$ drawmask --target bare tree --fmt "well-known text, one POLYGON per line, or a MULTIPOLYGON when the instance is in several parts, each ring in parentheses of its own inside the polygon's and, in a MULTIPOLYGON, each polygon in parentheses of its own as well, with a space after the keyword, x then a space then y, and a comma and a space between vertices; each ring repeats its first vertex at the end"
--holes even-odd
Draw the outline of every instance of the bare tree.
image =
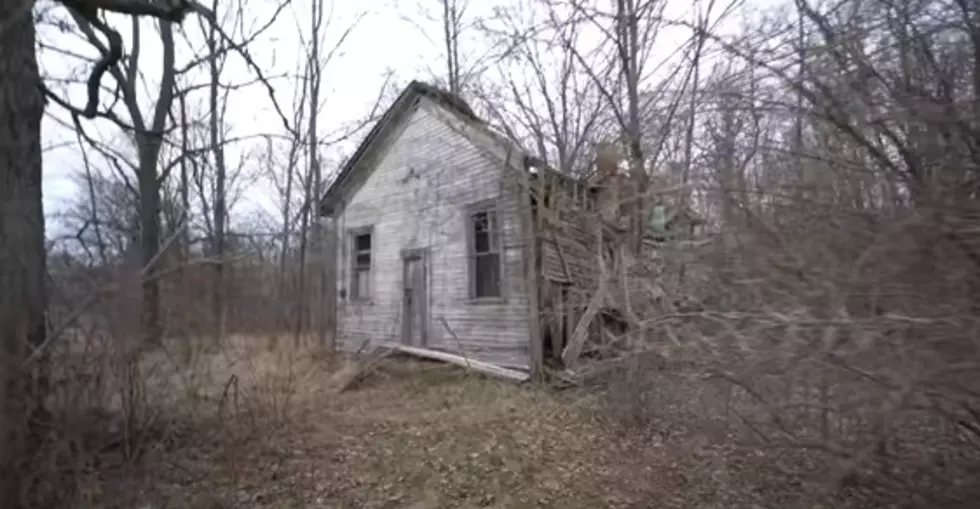
POLYGON ((634 251, 638 250, 652 203, 648 193, 650 172, 664 162, 666 144, 676 123, 684 92, 690 85, 704 45, 703 39, 691 36, 676 52, 669 53, 657 62, 652 57, 655 44, 663 30, 670 27, 663 14, 665 3, 656 0, 650 1, 617 0, 611 10, 605 9, 601 3, 572 1, 567 5, 551 3, 553 12, 566 23, 582 23, 603 34, 603 46, 590 53, 566 37, 561 42, 572 54, 594 86, 599 90, 614 120, 617 131, 613 137, 628 162, 631 184, 622 200, 623 210, 629 210, 630 226, 629 244, 634 251), (650 110, 658 110, 656 133, 648 133, 650 110), (670 64, 678 52, 690 56, 688 65, 670 64), (657 69, 662 75, 653 76, 657 69))
POLYGON ((463 27, 462 21, 467 5, 464 0, 440 0, 442 7, 442 16, 443 40, 445 47, 447 67, 446 74, 449 91, 456 96, 460 96, 462 91, 462 73, 460 67, 459 40, 463 27))
MULTIPOLYGON (((0 7, 0 36, 3 42, 0 57, 5 76, 0 111, 6 131, 1 134, 4 183, 2 200, 5 210, 0 229, 3 282, 13 291, 5 293, 0 308, 3 339, 4 378, 0 395, 3 408, 2 448, 5 507, 26 507, 25 487, 21 484, 30 451, 29 423, 38 409, 43 395, 35 392, 36 383, 30 383, 25 375, 37 371, 25 368, 29 345, 42 350, 46 343, 44 313, 45 306, 44 279, 45 268, 44 221, 41 202, 40 120, 43 109, 43 97, 38 87, 39 75, 34 49, 35 39, 32 14, 33 2, 4 2, 0 7)), ((129 13, 167 17, 179 12, 155 7, 134 11, 122 2, 117 7, 129 13)), ((145 138, 147 130, 141 129, 144 156, 155 155, 158 148, 151 139, 145 138)), ((75 15, 100 23, 92 10, 76 11, 75 15)), ((153 240, 153 225, 147 221, 143 236, 153 240)), ((118 44, 112 52, 107 47, 105 53, 118 59, 118 44)), ((153 298, 153 288, 147 287, 148 298, 153 298)), ((150 201, 145 208, 154 210, 155 203, 150 201)), ((30 356, 36 359, 38 350, 30 356)))
POLYGON ((324 17, 322 7, 313 2, 311 6, 310 19, 310 37, 304 79, 305 89, 304 96, 309 100, 308 107, 306 142, 307 170, 303 178, 303 209, 300 217, 298 267, 299 272, 297 280, 300 299, 295 334, 295 341, 299 341, 303 330, 306 326, 307 314, 310 308, 307 279, 307 250, 310 238, 309 233, 311 224, 316 224, 316 208, 313 204, 317 202, 322 184, 322 174, 320 165, 318 127, 323 69, 320 56, 323 34, 324 17))
MULTIPOLYGON (((212 55, 208 62, 209 80, 208 92, 209 96, 208 103, 210 111, 209 120, 209 133, 214 165, 214 188, 212 255, 216 260, 214 267, 215 274, 212 291, 212 311, 216 326, 214 333, 216 338, 223 337, 225 321, 224 288, 224 265, 227 206, 226 205, 226 187, 228 172, 225 157, 225 144, 222 130, 227 101, 219 102, 219 96, 221 69, 225 59, 219 45, 218 28, 213 23, 207 30, 206 42, 208 54, 212 55)), ((213 0, 212 10, 217 10, 218 2, 213 0)))
POLYGON ((553 10, 542 13, 536 8, 520 9, 499 9, 494 17, 481 21, 481 29, 487 37, 490 47, 501 48, 490 55, 497 71, 496 80, 488 80, 477 89, 478 107, 486 111, 488 118, 514 140, 534 149, 538 157, 547 164, 565 173, 583 174, 589 165, 590 142, 603 135, 608 123, 604 97, 598 92, 572 51, 563 43, 580 44, 581 23, 567 23, 553 10))
MULTIPOLYGON (((140 200, 140 262, 146 266, 154 259, 160 243, 160 179, 158 173, 159 154, 163 143, 163 134, 173 99, 175 54, 172 21, 161 20, 159 24, 159 36, 163 47, 162 72, 160 91, 149 119, 144 116, 137 99, 138 88, 141 28, 137 18, 132 18, 132 39, 137 42, 130 51, 128 63, 125 67, 115 63, 109 68, 109 72, 120 86, 128 116, 133 126, 138 162, 136 173, 140 200)), ((161 333, 160 320, 160 294, 158 280, 149 277, 143 284, 142 295, 141 329, 146 341, 153 343, 159 341, 161 333)), ((108 46, 100 40, 92 23, 92 17, 73 10, 72 15, 87 38, 103 55, 112 56, 119 50, 111 35, 108 46)), ((92 109, 92 96, 90 96, 90 106, 85 109, 85 116, 94 116, 92 109)), ((102 27, 108 27, 95 18, 102 27)))
POLYGON ((0 69, 4 76, 0 86, 0 160, 0 280, 6 289, 0 297, 0 412, 0 493, 0 504, 14 509, 26 507, 25 465, 32 449, 31 424, 41 395, 35 393, 31 377, 33 370, 23 364, 31 349, 40 347, 45 341, 45 300, 44 281, 45 267, 44 220, 41 196, 41 120, 44 104, 43 97, 36 85, 39 75, 35 51, 35 32, 32 16, 33 2, 5 1, 0 4, 0 69))
POLYGON ((773 14, 736 35, 723 37, 699 22, 675 21, 723 52, 709 75, 699 83, 698 121, 688 135, 691 161, 710 178, 711 192, 703 195, 702 205, 721 238, 733 241, 714 243, 706 272, 712 280, 712 309, 697 318, 698 359, 709 359, 709 376, 732 384, 718 409, 742 423, 745 434, 761 441, 766 452, 794 448, 837 467, 832 490, 852 490, 858 479, 886 485, 890 491, 935 506, 966 494, 954 483, 978 457, 974 447, 961 445, 977 436, 975 386, 979 373, 976 360, 952 352, 975 351, 977 263, 977 239, 969 226, 977 216, 976 81, 976 8, 955 2, 897 4, 880 2, 817 5, 800 0, 791 16, 773 14), (928 488, 908 475, 912 470, 930 479, 928 488), (952 448, 964 454, 955 458, 944 452, 952 448))
MULTIPOLYGON (((89 102, 84 109, 77 109, 50 91, 47 95, 75 116, 107 118, 122 128, 134 145, 136 163, 117 175, 128 181, 127 172, 131 170, 136 180, 133 190, 139 196, 140 218, 140 264, 144 267, 156 259, 162 234, 161 213, 168 218, 167 229, 190 218, 190 183, 204 178, 202 170, 203 155, 211 154, 216 172, 208 178, 216 187, 211 196, 202 197, 209 212, 206 222, 210 227, 212 256, 217 250, 212 301, 217 325, 221 323, 221 254, 227 222, 229 172, 224 152, 228 140, 224 133, 224 105, 228 92, 236 86, 222 87, 217 82, 223 62, 230 51, 238 52, 256 73, 258 82, 271 91, 267 78, 251 59, 245 45, 271 26, 272 20, 250 34, 241 34, 242 41, 235 42, 221 27, 212 10, 194 2, 183 4, 178 10, 120 0, 118 6, 106 8, 122 13, 147 12, 161 15, 158 32, 163 52, 159 85, 150 115, 141 112, 140 97, 142 75, 140 65, 142 28, 137 18, 133 18, 131 31, 134 45, 122 60, 119 34, 92 12, 70 5, 72 15, 85 37, 102 54, 88 81, 89 102), (204 63, 208 64, 211 84, 208 88, 212 113, 206 122, 210 133, 207 141, 192 148, 188 143, 187 131, 197 124, 188 118, 187 94, 199 87, 194 84, 178 91, 178 78, 204 63), (178 68, 172 19, 182 19, 185 11, 200 13, 205 34, 205 54, 178 68), (122 101, 128 120, 123 122, 112 109, 99 111, 102 74, 108 72, 122 93, 122 101), (168 163, 162 164, 159 159, 171 142, 164 135, 177 120, 172 111, 175 101, 181 108, 180 122, 183 129, 181 148, 168 163), (180 207, 164 207, 160 196, 170 189, 167 183, 170 172, 180 167, 180 207), (99 39, 100 33, 108 39, 106 44, 99 39), (177 217, 172 213, 177 210, 183 211, 177 217)), ((144 278, 142 292, 142 333, 149 342, 157 342, 161 334, 159 277, 144 278)), ((182 235, 185 253, 190 241, 189 233, 182 235)), ((271 17, 273 21, 286 4, 281 4, 271 17)), ((96 143, 103 155, 108 151, 104 145, 96 143)), ((88 143, 95 141, 86 135, 88 143)), ((272 95, 273 106, 278 106, 272 95)))
MULTIPOLYGON (((331 175, 323 170, 331 163, 324 161, 324 153, 358 133, 378 115, 377 106, 363 119, 325 131, 323 111, 329 107, 328 98, 323 93, 327 69, 343 51, 348 39, 363 18, 364 14, 356 14, 349 24, 343 27, 328 6, 313 2, 307 12, 297 13, 298 30, 304 50, 293 74, 293 103, 284 135, 263 135, 265 141, 261 156, 262 177, 271 185, 276 197, 276 227, 264 232, 252 232, 256 236, 267 237, 270 244, 275 246, 278 269, 275 273, 273 286, 282 305, 275 307, 278 330, 292 332, 297 340, 314 327, 322 340, 326 340, 328 314, 323 299, 329 275, 324 273, 325 237, 318 220, 318 199, 331 175), (327 41, 334 26, 342 29, 333 41, 327 41)), ((202 201, 202 206, 210 206, 211 201, 202 201)))
POLYGON ((477 44, 469 44, 464 41, 464 36, 476 35, 480 33, 481 18, 470 13, 470 0, 416 0, 410 12, 418 12, 417 16, 401 15, 402 20, 411 25, 421 33, 434 45, 440 47, 443 65, 435 66, 425 66, 425 70, 429 74, 448 91, 454 95, 462 97, 468 94, 471 88, 479 85, 484 72, 490 68, 496 48, 477 44), (438 26, 438 37, 431 35, 432 28, 421 25, 420 20, 438 26))

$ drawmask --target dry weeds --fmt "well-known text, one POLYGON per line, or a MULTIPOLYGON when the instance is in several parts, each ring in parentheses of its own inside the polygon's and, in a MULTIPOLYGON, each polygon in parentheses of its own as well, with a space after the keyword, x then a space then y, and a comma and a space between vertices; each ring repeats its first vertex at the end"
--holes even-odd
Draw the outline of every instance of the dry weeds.
POLYGON ((394 358, 386 360, 360 386, 339 395, 333 389, 327 360, 320 356, 255 346, 240 338, 221 350, 202 357, 193 365, 208 378, 172 401, 168 412, 172 432, 136 465, 102 469, 86 483, 85 498, 95 507, 211 508, 408 508, 525 507, 612 508, 814 507, 815 496, 797 479, 767 465, 767 458, 712 445, 691 432, 670 435, 627 433, 600 417, 605 411, 595 394, 548 393, 472 375, 451 366, 394 358))

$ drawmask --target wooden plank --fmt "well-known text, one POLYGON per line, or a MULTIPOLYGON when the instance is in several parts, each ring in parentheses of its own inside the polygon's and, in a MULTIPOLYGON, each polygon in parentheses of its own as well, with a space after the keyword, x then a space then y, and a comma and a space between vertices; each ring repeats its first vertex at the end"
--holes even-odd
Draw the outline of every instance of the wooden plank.
MULTIPOLYGON (((524 247, 524 267, 525 287, 528 298, 528 334, 530 343, 529 348, 531 364, 531 375, 539 382, 544 380, 544 358, 540 321, 539 266, 537 262, 538 256, 538 231, 535 227, 531 203, 531 186, 528 171, 520 171, 522 183, 518 190, 522 212, 522 219, 524 247)), ((543 203, 539 203, 539 208, 543 208, 543 203)), ((542 197, 538 199, 543 201, 542 197)))
POLYGON ((552 240, 555 250, 563 269, 564 274, 568 281, 572 281, 571 276, 571 272, 560 245, 555 235, 554 230, 550 230, 552 240))
MULTIPOLYGON (((564 317, 565 321, 564 328, 564 336, 570 344, 576 322, 576 308, 572 305, 570 297, 571 297, 571 293, 567 291, 564 306, 564 317)), ((555 352, 556 358, 560 360, 563 352, 561 349, 555 352)))
MULTIPOLYGON (((607 291, 608 277, 603 259, 603 255, 600 250, 597 254, 597 260, 599 267, 599 284, 588 306, 576 326, 573 334, 562 353, 562 360, 566 367, 571 367, 576 363, 588 337, 588 331, 592 322, 603 304, 607 291)), ((601 250, 602 243, 600 238, 599 245, 601 250)))
POLYGON ((467 369, 488 375, 520 382, 528 381, 530 378, 530 374, 525 372, 506 368, 492 364, 467 358, 462 356, 434 350, 392 343, 387 345, 391 350, 422 358, 436 360, 460 366, 467 369))
POLYGON ((554 293, 553 305, 556 313, 552 319, 553 326, 551 340, 552 356, 556 359, 560 359, 562 348, 562 339, 565 333, 565 317, 567 305, 564 285, 552 285, 554 293))

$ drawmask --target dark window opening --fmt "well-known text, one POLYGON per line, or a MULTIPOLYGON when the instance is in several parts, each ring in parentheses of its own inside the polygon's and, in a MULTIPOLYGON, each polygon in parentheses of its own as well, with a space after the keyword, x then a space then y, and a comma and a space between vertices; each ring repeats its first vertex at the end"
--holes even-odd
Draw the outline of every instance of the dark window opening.
POLYGON ((370 297, 371 263, 371 249, 372 237, 371 233, 362 233, 353 235, 352 242, 352 266, 351 299, 366 299, 370 297))
POLYGON ((499 239, 500 235, 496 210, 482 210, 470 214, 469 219, 470 255, 470 294, 472 298, 502 297, 501 285, 502 281, 499 239))

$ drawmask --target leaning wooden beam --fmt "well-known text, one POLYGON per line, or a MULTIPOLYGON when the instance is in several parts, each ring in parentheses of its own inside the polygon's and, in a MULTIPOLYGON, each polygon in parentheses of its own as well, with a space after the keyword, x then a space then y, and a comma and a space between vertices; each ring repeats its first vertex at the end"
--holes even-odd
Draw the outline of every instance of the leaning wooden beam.
MULTIPOLYGON (((521 202, 524 245, 523 250, 524 260, 523 273, 528 300, 528 321, 530 346, 529 350, 531 363, 530 372, 536 382, 544 381, 544 364, 543 345, 541 337, 539 296, 539 256, 538 233, 541 229, 535 227, 531 201, 531 186, 528 171, 520 171, 522 180, 519 194, 521 198, 521 202)), ((538 200, 539 213, 544 207, 544 197, 539 193, 538 200)), ((538 180, 539 188, 542 181, 538 180)))
POLYGON ((565 287, 554 284, 550 285, 552 293, 552 305, 554 313, 550 321, 551 327, 551 354, 553 358, 560 359, 566 318, 565 319, 567 303, 566 300, 567 297, 565 287))
POLYGON ((506 368, 492 364, 467 358, 462 356, 434 350, 403 345, 393 344, 387 346, 395 351, 422 358, 437 360, 460 366, 470 370, 482 373, 488 375, 520 382, 526 381, 530 379, 530 374, 525 372, 506 368))
POLYGON ((588 306, 579 320, 569 341, 562 353, 562 361, 566 367, 574 366, 577 361, 586 341, 588 337, 588 329, 600 309, 601 305, 605 299, 606 289, 606 279, 604 275, 600 275, 599 287, 593 296, 588 306))
POLYGON ((601 227, 597 231, 598 243, 597 262, 599 267, 598 282, 598 287, 589 304, 578 322, 572 335, 561 356, 563 364, 567 367, 572 367, 577 362, 588 336, 588 329, 604 302, 606 297, 608 276, 602 256, 602 246, 601 227))
POLYGON ((548 229, 551 236, 552 242, 558 256, 560 262, 561 262, 565 277, 569 282, 573 281, 572 277, 572 273, 566 260, 561 246, 555 233, 554 229, 548 229))

